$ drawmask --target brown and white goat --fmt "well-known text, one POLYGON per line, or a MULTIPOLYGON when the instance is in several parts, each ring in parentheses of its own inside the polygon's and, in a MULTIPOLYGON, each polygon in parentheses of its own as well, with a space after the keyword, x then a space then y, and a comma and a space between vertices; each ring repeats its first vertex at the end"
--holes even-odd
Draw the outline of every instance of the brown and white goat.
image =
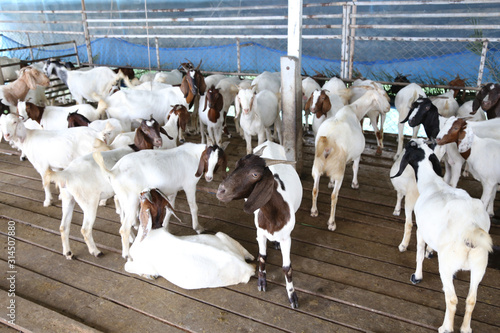
POLYGON ((274 242, 279 242, 282 255, 286 286, 289 301, 292 308, 298 308, 298 298, 293 286, 290 254, 291 244, 291 233, 295 224, 295 214, 301 203, 303 190, 299 176, 295 170, 286 159, 285 150, 281 145, 268 141, 254 149, 254 154, 247 155, 238 161, 235 170, 219 185, 217 196, 219 200, 226 203, 234 200, 247 199, 244 206, 244 212, 254 215, 254 220, 257 230, 257 239, 259 247, 259 258, 258 287, 259 291, 266 291, 267 286, 265 265, 267 256, 267 250, 266 246, 267 240, 274 242))
POLYGON ((87 126, 90 124, 90 120, 83 115, 79 114, 78 111, 74 111, 76 112, 69 113, 67 117, 68 124, 68 128, 72 127, 87 126))
POLYGON ((121 217, 122 224, 120 231, 122 238, 122 256, 127 259, 131 259, 129 252, 129 240, 132 224, 134 226, 138 215, 139 199, 137 195, 146 188, 157 188, 167 195, 170 202, 174 205, 177 192, 184 189, 191 213, 193 229, 200 234, 204 229, 198 223, 198 208, 196 202, 196 185, 204 172, 206 181, 211 181, 219 166, 225 174, 226 158, 223 148, 217 146, 207 147, 203 144, 186 143, 175 148, 164 150, 144 150, 124 157, 111 169, 104 164, 101 154, 95 153, 94 158, 101 168, 101 170, 109 179, 122 208, 121 217))
POLYGON ((194 289, 220 287, 242 283, 247 283, 254 274, 255 268, 244 260, 254 260, 253 256, 236 241, 220 231, 214 235, 207 234, 184 236, 175 236, 162 227, 166 214, 173 211, 172 207, 164 194, 157 189, 148 189, 140 194, 140 228, 138 234, 130 250, 134 260, 126 263, 124 268, 127 272, 149 277, 161 276, 178 286, 185 289, 194 289))
MULTIPOLYGON (((44 182, 55 182, 61 190, 62 210, 62 217, 60 227, 64 257, 71 260, 73 256, 69 243, 69 234, 75 203, 79 205, 83 211, 83 220, 81 232, 91 254, 97 257, 103 254, 96 246, 92 234, 92 230, 96 217, 98 206, 106 205, 106 200, 114 196, 114 192, 106 176, 102 174, 99 167, 94 160, 91 153, 76 159, 61 171, 54 171, 50 169, 45 173, 44 182)), ((160 134, 160 127, 155 120, 144 120, 136 132, 137 140, 133 146, 101 152, 105 166, 110 168, 119 160, 126 155, 136 151, 157 148, 163 144, 160 134)), ((118 204, 115 209, 119 210, 118 204)))
POLYGON ((201 135, 201 143, 206 143, 206 134, 204 128, 206 125, 209 138, 212 142, 220 145, 222 140, 223 125, 225 116, 222 111, 224 103, 223 102, 223 97, 217 89, 213 86, 211 86, 205 95, 200 98, 204 100, 203 107, 199 112, 199 123, 201 135))
POLYGON ((0 88, 0 98, 4 104, 15 107, 19 101, 23 101, 28 93, 30 89, 32 90, 36 89, 38 85, 45 87, 49 86, 50 82, 49 78, 45 74, 34 68, 30 66, 21 69, 19 73, 19 78, 13 82, 0 88))

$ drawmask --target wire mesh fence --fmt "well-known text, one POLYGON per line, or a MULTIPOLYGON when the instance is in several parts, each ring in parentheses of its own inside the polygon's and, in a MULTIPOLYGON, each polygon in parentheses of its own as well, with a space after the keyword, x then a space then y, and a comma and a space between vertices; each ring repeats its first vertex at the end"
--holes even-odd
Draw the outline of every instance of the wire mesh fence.
MULTIPOLYGON (((257 1, 245 5, 226 0, 212 1, 167 2, 150 0, 127 2, 113 0, 105 2, 55 1, 30 4, 4 0, 0 12, 0 21, 3 25, 0 49, 7 49, 24 45, 37 45, 65 41, 76 41, 79 58, 82 62, 100 65, 158 70, 172 70, 188 59, 197 65, 202 60, 202 71, 253 75, 266 71, 280 71, 280 57, 287 55, 287 0, 257 1)), ((304 0, 302 23, 302 74, 308 75, 322 74, 327 77, 340 76, 348 82, 359 77, 390 83, 399 74, 407 75, 411 82, 433 86, 445 86, 458 75, 472 88, 486 82, 499 82, 500 60, 500 38, 496 33, 499 29, 500 1, 465 0, 455 3, 434 0, 394 1, 319 2, 315 0, 304 0)), ((67 44, 0 53, 5 56, 28 60, 63 56, 71 48, 67 44)), ((66 57, 65 61, 76 61, 66 57)))

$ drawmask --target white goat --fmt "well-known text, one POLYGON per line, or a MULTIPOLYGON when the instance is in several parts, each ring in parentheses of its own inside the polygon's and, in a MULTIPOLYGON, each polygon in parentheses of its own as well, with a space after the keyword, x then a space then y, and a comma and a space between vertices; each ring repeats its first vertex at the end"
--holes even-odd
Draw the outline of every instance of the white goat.
MULTIPOLYGON (((358 99, 369 89, 374 89, 378 94, 380 98, 384 98, 390 101, 390 99, 385 90, 381 84, 370 80, 364 80, 356 79, 350 88, 352 94, 348 103, 352 103, 358 99)), ((374 131, 377 142, 377 146, 376 155, 381 155, 383 147, 383 126, 385 121, 386 115, 390 110, 390 106, 389 108, 382 110, 372 110, 368 112, 366 116, 370 119, 371 125, 374 131), (380 131, 377 124, 379 116, 380 118, 380 131)))
POLYGON ((458 151, 467 162, 469 171, 475 179, 481 182, 483 189, 481 200, 490 216, 494 216, 494 201, 496 194, 497 186, 500 182, 500 168, 496 167, 497 162, 500 158, 500 142, 498 139, 486 138, 482 138, 475 134, 472 126, 468 126, 468 124, 465 120, 454 117, 450 117, 445 123, 438 135, 437 140, 438 145, 456 142, 458 147, 458 151))
MULTIPOLYGON (((184 190, 191 211, 193 229, 200 234, 204 229, 198 222, 196 198, 196 185, 204 172, 206 181, 213 181, 214 171, 220 166, 224 173, 227 161, 223 149, 217 146, 206 147, 202 144, 184 143, 183 145, 167 150, 144 150, 123 157, 111 170, 106 167, 100 153, 94 154, 94 158, 104 174, 109 178, 121 208, 121 220, 122 224, 120 231, 122 238, 122 256, 126 259, 130 259, 129 242, 131 227, 135 224, 139 208, 139 199, 137 194, 146 188, 157 188, 167 195, 169 201, 174 206, 176 196, 179 190, 184 190)), ((168 213, 167 220, 170 216, 168 213)))
POLYGON ((0 56, 1 74, 0 72, 2 80, 0 80, 0 84, 2 85, 7 81, 12 81, 17 79, 18 77, 17 72, 21 69, 20 64, 20 59, 16 58, 10 58, 6 56, 0 56), (16 64, 14 65, 9 65, 11 64, 16 64))
POLYGON ((249 214, 253 213, 255 225, 257 229, 257 240, 259 247, 259 259, 258 287, 259 291, 266 291, 267 284, 266 277, 267 240, 274 242, 279 242, 283 261, 282 267, 285 275, 286 288, 290 304, 294 308, 298 308, 298 298, 293 285, 290 253, 291 245, 291 233, 295 224, 295 214, 301 203, 303 191, 300 179, 294 167, 285 164, 295 163, 286 161, 286 155, 283 147, 275 143, 268 141, 254 149, 254 154, 245 156, 238 161, 235 169, 219 186, 216 197, 223 202, 241 199, 246 199, 244 211, 249 214))
POLYGON ((466 102, 460 106, 456 113, 456 117, 459 118, 467 118, 468 121, 481 121, 486 120, 486 116, 484 111, 480 108, 479 109, 475 114, 472 114, 473 108, 473 100, 466 102))
POLYGON ((426 243, 439 253, 439 270, 445 296, 446 308, 444 320, 439 332, 453 332, 454 326, 454 317, 458 301, 453 284, 453 275, 459 270, 471 270, 469 293, 466 300, 465 316, 461 327, 461 333, 472 333, 470 323, 477 296, 477 288, 485 273, 488 261, 488 252, 492 252, 492 240, 488 234, 490 226, 490 219, 481 201, 470 197, 465 190, 454 188, 445 183, 436 173, 440 168, 439 161, 430 148, 424 143, 423 139, 416 139, 409 142, 406 146, 399 173, 392 177, 398 176, 409 163, 412 167, 417 177, 417 184, 420 195, 415 206, 415 210, 417 229, 417 244, 416 269, 411 278, 412 283, 418 283, 423 279, 422 268, 424 257, 424 249, 426 243))
POLYGON ((459 108, 459 104, 454 97, 454 91, 450 89, 449 91, 441 95, 435 96, 430 97, 430 99, 437 108, 440 115, 446 118, 448 118, 452 116, 456 116, 459 108))
MULTIPOLYGON (((93 152, 95 140, 99 138, 99 133, 91 128, 85 127, 76 127, 58 131, 38 130, 27 129, 17 115, 9 114, 0 116, 0 128, 6 141, 13 141, 18 148, 23 152, 39 174, 43 177, 49 167, 55 169, 62 169, 68 166, 72 160, 80 156, 93 152)), ((50 191, 50 183, 43 181, 45 196, 44 206, 46 207, 50 205, 52 201, 52 195, 50 191)))
POLYGON ((355 102, 340 109, 337 113, 334 118, 327 119, 319 128, 315 141, 315 156, 312 171, 312 175, 314 179, 314 184, 312 194, 312 201, 311 216, 318 217, 317 200, 320 176, 324 173, 330 178, 330 182, 333 186, 333 191, 331 197, 331 208, 330 217, 328 221, 328 229, 332 231, 336 229, 335 218, 335 211, 339 192, 343 181, 346 164, 353 161, 353 177, 351 187, 355 189, 360 188, 357 177, 359 166, 360 158, 365 146, 365 139, 360 125, 360 121, 366 113, 372 110, 383 110, 388 107, 389 103, 385 98, 380 99, 375 91, 370 90, 355 102))
POLYGON ((48 60, 43 68, 46 75, 55 75, 66 84, 77 104, 82 104, 84 97, 87 101, 94 102, 98 102, 109 95, 113 86, 117 84, 120 79, 124 79, 126 83, 128 79, 121 71, 117 74, 107 67, 98 67, 83 71, 77 70, 68 70, 60 61, 48 60))
POLYGON ((125 124, 133 123, 137 119, 148 119, 151 115, 162 125, 164 125, 166 117, 170 110, 172 105, 180 104, 189 107, 183 94, 179 87, 170 87, 157 90, 140 90, 132 89, 122 90, 117 92, 105 99, 99 102, 98 110, 105 110, 109 118, 117 118, 125 124))
POLYGON ((88 126, 101 133, 101 139, 105 144, 110 145, 119 134, 126 131, 130 131, 130 128, 124 128, 121 122, 118 119, 110 118, 109 119, 97 120, 92 121, 88 126))
POLYGON ((181 72, 177 69, 175 69, 168 72, 159 72, 155 74, 153 81, 155 82, 173 85, 180 85, 182 81, 183 76, 181 72))
POLYGON ((84 116, 91 122, 101 118, 101 113, 90 104, 83 104, 68 106, 52 106, 40 107, 30 102, 19 102, 18 104, 18 112, 21 116, 35 120, 46 130, 60 130, 68 128, 68 114, 76 112, 84 116))
POLYGON ((266 90, 256 93, 255 88, 250 89, 240 89, 235 101, 236 114, 239 115, 241 109, 240 124, 242 130, 243 130, 246 143, 246 148, 247 154, 252 153, 251 140, 251 136, 258 136, 258 145, 262 144, 265 140, 271 141, 271 133, 270 126, 274 125, 278 135, 280 144, 282 142, 281 129, 281 120, 279 114, 279 102, 276 96, 272 91, 266 90))
MULTIPOLYGON (((104 206, 107 199, 113 197, 115 193, 107 177, 101 172, 100 168, 94 160, 92 154, 87 154, 72 161, 64 170, 58 171, 47 170, 44 176, 44 182, 48 183, 53 182, 60 188, 62 205, 62 217, 60 227, 63 251, 63 255, 68 259, 72 259, 73 255, 69 242, 70 227, 75 204, 78 203, 84 213, 81 231, 90 253, 98 258, 102 253, 96 246, 92 234, 92 230, 96 217, 98 206, 104 206)), ((160 133, 160 126, 155 122, 151 120, 141 122, 141 126, 137 130, 138 140, 134 140, 135 144, 117 149, 102 152, 103 162, 107 168, 112 168, 119 159, 126 155, 138 150, 149 149, 161 146, 160 133)), ((120 210, 119 203, 115 201, 117 214, 120 210)))
POLYGON ((210 288, 227 286, 242 283, 247 283, 255 271, 255 267, 245 262, 246 259, 253 260, 253 256, 235 240, 220 231, 214 235, 209 234, 186 236, 174 236, 161 226, 168 210, 173 215, 171 206, 163 193, 156 189, 146 190, 140 194, 141 207, 139 216, 140 220, 140 228, 137 236, 129 251, 135 260, 126 262, 125 268, 127 272, 149 277, 155 277, 159 275, 181 288, 188 289, 210 288))
POLYGON ((334 94, 339 96, 341 98, 342 102, 344 105, 348 105, 351 97, 352 92, 346 86, 344 82, 340 79, 336 77, 333 77, 322 86, 322 89, 327 90, 330 94, 334 94))

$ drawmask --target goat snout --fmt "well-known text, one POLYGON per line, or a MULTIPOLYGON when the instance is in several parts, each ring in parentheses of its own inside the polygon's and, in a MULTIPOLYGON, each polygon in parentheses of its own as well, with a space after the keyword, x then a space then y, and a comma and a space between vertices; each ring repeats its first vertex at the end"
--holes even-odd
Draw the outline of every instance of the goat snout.
POLYGON ((163 142, 162 143, 162 139, 160 138, 155 138, 153 141, 154 146, 159 147, 161 147, 163 142))
POLYGON ((205 179, 207 182, 211 182, 213 180, 213 176, 211 175, 205 175, 205 179))
POLYGON ((224 185, 222 184, 220 184, 218 188, 217 194, 216 195, 217 199, 223 202, 224 202, 225 198, 226 190, 224 185))

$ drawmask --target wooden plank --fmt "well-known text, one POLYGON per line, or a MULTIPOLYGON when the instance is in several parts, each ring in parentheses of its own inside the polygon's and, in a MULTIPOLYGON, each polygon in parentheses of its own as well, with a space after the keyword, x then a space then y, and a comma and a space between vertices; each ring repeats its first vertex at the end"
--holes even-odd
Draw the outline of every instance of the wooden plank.
MULTIPOLYGON (((78 332, 93 333, 100 332, 92 328, 75 320, 55 311, 53 311, 48 308, 35 303, 18 295, 11 299, 15 299, 15 315, 20 320, 4 323, 6 326, 2 328, 2 332, 9 332, 8 327, 14 332, 23 331, 61 333, 71 332, 78 333, 78 332)), ((8 294, 6 291, 0 290, 0 299, 5 300, 9 300, 8 294)), ((25 273, 22 269, 18 274, 23 274, 25 273)))

